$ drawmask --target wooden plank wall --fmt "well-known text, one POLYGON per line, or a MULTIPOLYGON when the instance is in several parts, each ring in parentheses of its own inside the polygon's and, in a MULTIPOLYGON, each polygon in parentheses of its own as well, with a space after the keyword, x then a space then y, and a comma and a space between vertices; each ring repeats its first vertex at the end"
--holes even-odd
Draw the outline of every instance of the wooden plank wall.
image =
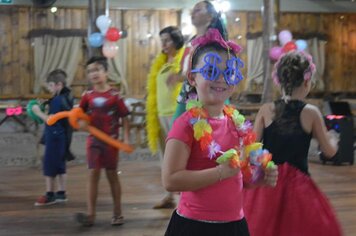
MULTIPOLYGON (((33 68, 33 50, 31 40, 27 38, 28 32, 33 29, 49 28, 56 29, 87 29, 87 9, 81 8, 59 8, 57 14, 52 14, 46 9, 38 9, 25 6, 15 7, 0 6, 0 61, 0 96, 17 96, 27 94, 32 94, 32 89, 34 77, 33 68)), ((280 17, 280 29, 288 29, 293 32, 305 33, 312 32, 324 33, 328 35, 325 78, 328 90, 334 92, 341 91, 356 92, 356 14, 325 13, 321 14, 313 13, 283 13, 280 17)), ((139 97, 144 97, 147 76, 151 62, 160 49, 159 30, 168 25, 178 25, 179 19, 179 12, 174 10, 126 10, 112 9, 109 13, 115 27, 122 27, 128 30, 127 43, 127 77, 130 90, 128 96, 139 97), (147 34, 153 35, 148 39, 147 34)), ((260 12, 242 12, 235 11, 227 13, 228 29, 230 38, 246 48, 246 34, 262 31, 262 21, 260 12)), ((74 90, 78 97, 85 87, 85 80, 84 65, 86 58, 85 45, 74 81, 74 90)), ((247 61, 245 50, 241 56, 243 60, 247 61)), ((246 67, 242 73, 246 74, 246 67)))

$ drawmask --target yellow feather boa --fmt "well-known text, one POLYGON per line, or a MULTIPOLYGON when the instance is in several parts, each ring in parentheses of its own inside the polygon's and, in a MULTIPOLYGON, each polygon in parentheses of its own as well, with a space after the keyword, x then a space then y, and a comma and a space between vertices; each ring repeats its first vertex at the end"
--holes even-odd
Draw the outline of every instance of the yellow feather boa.
MULTIPOLYGON (((152 153, 156 153, 158 148, 158 142, 160 134, 160 125, 158 116, 157 105, 157 81, 156 81, 158 73, 162 66, 167 63, 167 55, 161 52, 154 60, 149 72, 147 84, 147 91, 146 114, 146 128, 148 137, 148 145, 152 153)), ((180 70, 180 63, 185 50, 183 46, 182 48, 178 50, 174 58, 172 63, 173 67, 172 69, 172 73, 178 73, 180 70)), ((182 83, 178 83, 174 89, 172 95, 176 98, 180 91, 182 83)))

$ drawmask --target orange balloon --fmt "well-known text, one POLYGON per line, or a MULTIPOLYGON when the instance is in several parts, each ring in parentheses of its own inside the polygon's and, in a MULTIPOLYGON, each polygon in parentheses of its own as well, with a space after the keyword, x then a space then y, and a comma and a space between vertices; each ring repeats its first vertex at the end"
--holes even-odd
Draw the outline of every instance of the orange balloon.
POLYGON ((53 115, 50 115, 48 119, 47 120, 47 125, 51 126, 55 124, 58 120, 65 118, 66 118, 70 115, 70 111, 62 111, 64 112, 59 112, 53 115))
MULTIPOLYGON (((74 108, 70 111, 67 111, 59 112, 55 114, 50 116, 47 121, 47 124, 50 126, 54 124, 59 120, 64 118, 68 118, 70 124, 73 128, 78 129, 79 127, 78 121, 80 120, 84 120, 88 122, 90 125, 90 117, 86 114, 84 112, 80 107, 76 107, 78 108, 74 108)), ((119 140, 113 138, 107 134, 93 126, 89 125, 86 129, 87 131, 95 137, 108 144, 116 148, 125 152, 130 153, 134 150, 132 146, 119 141, 119 140)))
POLYGON ((90 123, 90 119, 88 115, 84 113, 84 112, 81 107, 77 107, 72 109, 70 114, 68 118, 68 120, 71 126, 76 129, 79 129, 79 125, 78 123, 79 119, 87 121, 89 123, 90 123))
POLYGON ((105 133, 93 126, 88 126, 88 132, 97 138, 106 143, 120 150, 124 151, 128 153, 131 153, 133 150, 132 146, 129 145, 118 141, 118 140, 113 138, 109 136, 105 133))

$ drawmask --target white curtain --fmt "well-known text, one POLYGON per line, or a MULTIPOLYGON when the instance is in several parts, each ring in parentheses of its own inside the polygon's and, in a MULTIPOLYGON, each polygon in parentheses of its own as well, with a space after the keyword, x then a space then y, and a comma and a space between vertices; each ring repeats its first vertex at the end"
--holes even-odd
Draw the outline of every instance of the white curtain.
POLYGON ((109 80, 113 81, 120 84, 121 94, 125 96, 128 92, 128 85, 126 75, 126 70, 127 52, 126 47, 127 49, 127 39, 122 39, 118 41, 119 50, 115 57, 109 60, 108 61, 109 64, 108 73, 109 80))
POLYGON ((316 82, 314 90, 319 91, 324 91, 325 89, 324 75, 325 67, 325 51, 326 41, 315 37, 307 40, 308 46, 307 50, 311 55, 313 58, 314 63, 316 67, 316 72, 314 76, 316 82))
POLYGON ((35 37, 34 40, 34 65, 35 77, 33 90, 35 94, 41 93, 41 88, 45 84, 48 73, 55 69, 62 69, 66 72, 68 76, 67 81, 67 86, 71 85, 76 71, 78 66, 80 55, 80 50, 82 50, 82 37, 57 37, 50 35, 43 35, 45 36, 35 37))
POLYGON ((259 37, 247 40, 247 80, 245 84, 246 87, 245 90, 250 91, 254 90, 253 89, 251 85, 255 84, 259 85, 263 83, 263 60, 262 56, 263 50, 263 40, 261 36, 259 36, 259 37))

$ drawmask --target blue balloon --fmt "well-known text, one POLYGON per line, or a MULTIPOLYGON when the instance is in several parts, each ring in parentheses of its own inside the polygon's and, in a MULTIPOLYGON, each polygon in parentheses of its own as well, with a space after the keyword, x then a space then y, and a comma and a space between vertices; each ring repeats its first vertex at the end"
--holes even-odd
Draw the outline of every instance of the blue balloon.
POLYGON ((103 45, 104 38, 102 34, 98 32, 94 33, 92 33, 89 37, 89 43, 91 47, 99 47, 103 45))
POLYGON ((300 40, 296 40, 295 43, 297 47, 297 50, 300 51, 304 51, 307 47, 308 46, 306 41, 304 40, 298 39, 300 40))

